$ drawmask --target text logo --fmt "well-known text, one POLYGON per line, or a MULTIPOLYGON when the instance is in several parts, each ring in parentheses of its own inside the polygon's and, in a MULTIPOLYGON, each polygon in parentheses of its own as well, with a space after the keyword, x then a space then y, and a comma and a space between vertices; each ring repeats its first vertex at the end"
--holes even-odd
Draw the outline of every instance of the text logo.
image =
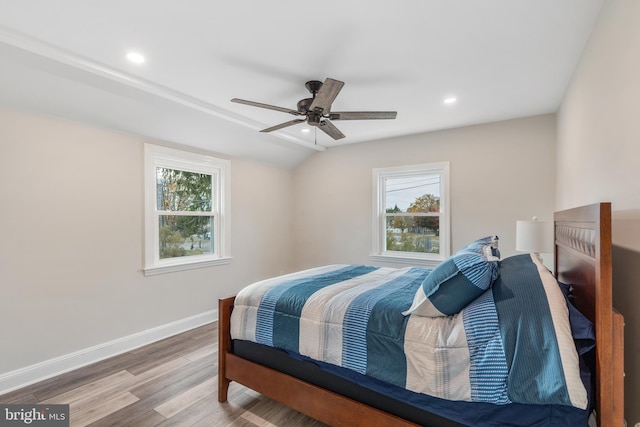
POLYGON ((45 427, 69 427, 69 405, 65 405, 57 404, 53 405, 33 404, 0 404, 0 427, 26 426, 45 427))

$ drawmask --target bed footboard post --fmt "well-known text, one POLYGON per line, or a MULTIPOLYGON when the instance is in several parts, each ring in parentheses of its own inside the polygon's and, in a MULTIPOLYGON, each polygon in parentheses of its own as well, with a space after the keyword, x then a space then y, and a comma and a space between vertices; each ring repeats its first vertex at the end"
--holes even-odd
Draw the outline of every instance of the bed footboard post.
POLYGON ((229 386, 231 381, 226 376, 226 359, 227 353, 231 352, 230 319, 235 297, 232 297, 224 299, 219 299, 218 314, 219 318, 218 323, 218 342, 219 346, 218 353, 218 402, 226 402, 228 393, 229 386))
POLYGON ((624 370, 624 317, 614 309, 613 316, 613 369, 613 418, 614 425, 625 426, 626 424, 624 417, 624 379, 625 375, 624 370))

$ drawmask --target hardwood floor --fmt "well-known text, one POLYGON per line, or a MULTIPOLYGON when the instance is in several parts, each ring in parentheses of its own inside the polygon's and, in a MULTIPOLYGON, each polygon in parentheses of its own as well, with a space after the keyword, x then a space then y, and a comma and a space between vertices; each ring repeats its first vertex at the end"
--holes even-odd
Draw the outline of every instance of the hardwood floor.
POLYGON ((131 351, 0 396, 0 403, 42 403, 70 405, 70 425, 74 427, 89 426, 131 426, 135 427, 178 426, 321 426, 325 425, 233 382, 230 388, 228 402, 220 404, 217 400, 217 323, 212 323, 131 351))

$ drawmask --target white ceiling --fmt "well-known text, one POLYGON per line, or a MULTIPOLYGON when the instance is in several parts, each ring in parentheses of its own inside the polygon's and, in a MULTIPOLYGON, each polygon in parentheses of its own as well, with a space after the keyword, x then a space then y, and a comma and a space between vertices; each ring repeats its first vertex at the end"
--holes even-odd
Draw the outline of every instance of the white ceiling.
POLYGON ((167 0, 0 0, 0 105, 68 118, 161 140, 203 148, 223 154, 259 160, 291 168, 315 151, 326 147, 552 112, 556 112, 604 0, 403 0, 395 2, 375 0, 326 0, 314 3, 286 0, 185 1, 167 0), (298 100, 310 96, 303 83, 330 77, 346 83, 332 107, 334 111, 398 110, 397 120, 333 122, 347 137, 335 142, 321 131, 301 134, 302 124, 268 134, 256 131, 293 119, 292 115, 229 102, 234 97, 295 109, 298 100), (146 62, 140 66, 128 62, 124 56, 131 50, 145 54, 146 62), (444 97, 457 96, 457 104, 444 105, 444 97))

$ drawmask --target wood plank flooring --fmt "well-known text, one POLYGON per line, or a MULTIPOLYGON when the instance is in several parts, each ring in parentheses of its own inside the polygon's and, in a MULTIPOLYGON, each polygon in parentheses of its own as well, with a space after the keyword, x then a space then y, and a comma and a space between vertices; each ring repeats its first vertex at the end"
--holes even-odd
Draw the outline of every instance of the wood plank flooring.
POLYGON ((61 375, 0 396, 0 403, 31 403, 70 404, 70 425, 74 427, 90 426, 94 427, 103 426, 160 427, 171 426, 255 426, 268 427, 291 426, 306 426, 319 427, 325 425, 233 382, 229 390, 228 402, 222 403, 217 402, 217 323, 212 323, 61 375))

